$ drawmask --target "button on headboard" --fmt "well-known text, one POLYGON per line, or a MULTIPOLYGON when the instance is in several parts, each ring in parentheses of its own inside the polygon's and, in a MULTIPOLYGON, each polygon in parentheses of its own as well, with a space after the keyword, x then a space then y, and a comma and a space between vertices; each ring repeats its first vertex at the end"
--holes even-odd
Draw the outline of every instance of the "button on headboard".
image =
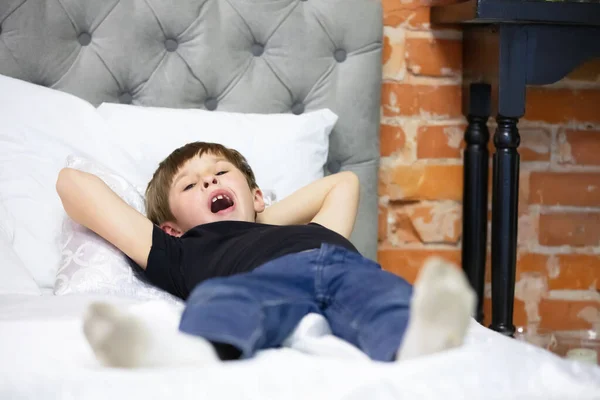
POLYGON ((14 0, 1 0, 0 5, 0 73, 74 94, 96 105, 105 102, 119 102, 140 105, 261 113, 300 113, 328 107, 340 117, 331 138, 328 172, 351 170, 359 176, 362 185, 360 209, 352 240, 363 254, 375 259, 377 239, 377 174, 379 155, 378 135, 381 71, 382 14, 380 0, 14 0))

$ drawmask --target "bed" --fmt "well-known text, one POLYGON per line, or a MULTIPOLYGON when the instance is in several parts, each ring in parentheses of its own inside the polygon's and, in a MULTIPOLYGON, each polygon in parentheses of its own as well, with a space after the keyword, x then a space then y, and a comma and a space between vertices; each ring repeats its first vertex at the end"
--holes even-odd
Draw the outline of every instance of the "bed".
MULTIPOLYGON (((208 398, 294 399, 501 398, 587 399, 600 398, 600 369, 585 364, 564 360, 543 350, 490 331, 473 321, 463 348, 400 364, 371 363, 353 348, 328 334, 326 325, 315 314, 306 317, 283 348, 261 352, 255 359, 205 368, 174 368, 127 370, 100 367, 87 346, 81 330, 82 313, 91 301, 102 300, 128 307, 144 306, 159 313, 178 313, 182 305, 165 297, 141 296, 140 291, 115 293, 86 291, 91 275, 84 276, 77 288, 57 293, 57 271, 65 251, 54 258, 54 237, 66 229, 56 211, 57 199, 35 200, 36 190, 52 190, 60 150, 67 153, 84 148, 115 168, 126 170, 160 158, 178 130, 193 132, 199 114, 205 127, 219 126, 213 133, 249 150, 262 176, 272 176, 280 198, 292 188, 275 173, 288 167, 304 178, 347 170, 357 173, 361 183, 359 214, 351 240, 365 256, 376 258, 382 22, 381 4, 374 0, 179 0, 5 0, 0 3, 0 135, 0 209, 0 226, 11 239, 0 254, 24 267, 20 273, 34 278, 13 291, 17 278, 3 265, 0 289, 0 399, 208 398), (314 136, 292 139, 294 129, 317 125, 314 136), (30 153, 25 157, 11 157, 11 146, 30 153), (20 173, 31 179, 32 191, 24 186, 20 173), (129 149, 121 159, 117 147, 127 144, 129 149), (327 149, 314 149, 320 139, 327 149)), ((127 175, 138 191, 149 173, 127 175)))

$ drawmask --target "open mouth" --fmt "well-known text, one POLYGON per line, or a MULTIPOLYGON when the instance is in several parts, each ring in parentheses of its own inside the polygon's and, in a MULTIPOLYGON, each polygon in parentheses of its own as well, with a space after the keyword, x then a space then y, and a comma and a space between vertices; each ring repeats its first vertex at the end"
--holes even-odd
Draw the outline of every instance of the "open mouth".
POLYGON ((234 202, 231 195, 224 191, 218 191, 213 193, 210 200, 210 204, 211 212, 217 214, 217 213, 226 212, 234 208, 234 202))

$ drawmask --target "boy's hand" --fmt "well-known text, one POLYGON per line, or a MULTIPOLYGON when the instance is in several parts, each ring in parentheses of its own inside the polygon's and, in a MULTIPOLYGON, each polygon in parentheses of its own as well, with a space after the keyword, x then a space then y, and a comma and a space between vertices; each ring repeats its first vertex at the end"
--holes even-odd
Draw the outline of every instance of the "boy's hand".
POLYGON ((56 184, 56 188, 65 210, 71 219, 93 231, 122 251, 141 267, 145 269, 152 242, 153 225, 151 221, 131 207, 117 195, 97 176, 70 168, 64 168, 60 173, 56 184))
POLYGON ((358 207, 359 197, 359 178, 352 172, 346 171, 325 177, 306 186, 268 208, 257 217, 257 222, 275 225, 282 225, 305 224, 311 222, 315 222, 348 238, 352 232, 358 207))

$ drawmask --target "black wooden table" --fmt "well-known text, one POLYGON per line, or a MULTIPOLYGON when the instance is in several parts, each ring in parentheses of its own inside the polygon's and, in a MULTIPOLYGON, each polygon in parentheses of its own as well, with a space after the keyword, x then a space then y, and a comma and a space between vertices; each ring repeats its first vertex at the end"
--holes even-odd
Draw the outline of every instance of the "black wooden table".
POLYGON ((526 85, 542 85, 556 82, 585 61, 600 56, 600 0, 591 0, 580 2, 561 1, 499 0, 469 0, 461 3, 433 6, 431 21, 436 24, 460 24, 463 29, 463 57, 464 107, 469 125, 465 131, 462 265, 479 298, 476 318, 482 322, 487 233, 489 134, 486 124, 490 115, 495 115, 497 126, 493 139, 495 150, 493 159, 491 251, 492 267, 492 329, 510 336, 514 335, 513 314, 517 241, 517 221, 519 166, 518 148, 520 140, 517 122, 525 113, 526 85))

